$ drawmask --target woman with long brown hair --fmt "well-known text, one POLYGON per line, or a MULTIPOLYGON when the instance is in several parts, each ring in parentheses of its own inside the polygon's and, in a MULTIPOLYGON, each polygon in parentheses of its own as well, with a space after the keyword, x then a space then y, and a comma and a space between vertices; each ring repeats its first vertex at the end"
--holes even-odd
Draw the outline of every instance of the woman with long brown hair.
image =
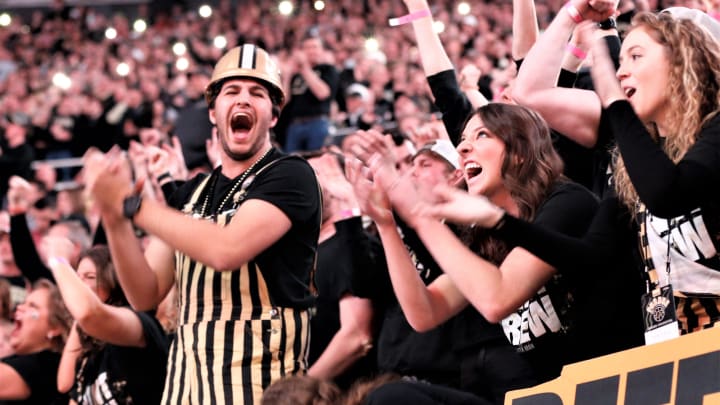
MULTIPOLYGON (((394 290, 410 324, 419 331, 432 329, 471 303, 488 321, 502 323, 507 338, 523 356, 535 373, 538 383, 558 376, 563 365, 586 357, 574 338, 573 300, 577 286, 567 282, 554 268, 528 252, 505 243, 486 230, 469 227, 467 239, 461 240, 441 222, 429 217, 415 215, 414 211, 420 199, 411 182, 395 173, 387 155, 384 137, 368 133, 353 151, 366 167, 362 168, 357 161, 351 165, 355 186, 381 194, 366 199, 364 209, 376 217, 389 208, 382 205, 384 192, 396 210, 416 232, 445 273, 426 287, 415 272, 394 264, 392 258, 387 259, 394 290), (371 172, 372 182, 360 175, 364 171, 371 172)), ((548 127, 536 113, 524 107, 497 103, 491 103, 476 110, 465 125, 461 141, 457 148, 468 191, 471 195, 481 195, 516 216, 568 235, 579 237, 584 233, 595 212, 598 200, 588 191, 562 177, 562 161, 553 148, 548 127)), ((394 232, 384 224, 376 222, 381 238, 394 232)), ((358 195, 370 195, 359 190, 358 195)))
POLYGON ((130 308, 117 280, 108 247, 103 245, 96 245, 82 254, 76 271, 68 263, 69 240, 60 238, 49 238, 44 242, 50 257, 48 263, 68 308, 75 321, 65 348, 57 375, 57 386, 61 392, 68 392, 75 404, 93 404, 113 402, 120 404, 143 403, 158 403, 161 398, 167 358, 167 340, 160 324, 151 314, 135 311, 130 308))

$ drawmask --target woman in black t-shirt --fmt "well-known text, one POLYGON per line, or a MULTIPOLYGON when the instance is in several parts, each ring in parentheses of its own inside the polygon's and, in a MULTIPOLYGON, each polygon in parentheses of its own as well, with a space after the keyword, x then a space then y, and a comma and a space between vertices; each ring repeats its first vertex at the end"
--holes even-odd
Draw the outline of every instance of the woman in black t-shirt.
MULTIPOLYGON (((558 377, 562 365, 583 358, 582 345, 574 345, 572 299, 575 294, 574 287, 550 266, 528 252, 505 244, 485 230, 470 228, 466 240, 459 239, 442 223, 431 218, 415 215, 414 210, 420 199, 411 182, 396 173, 391 159, 385 155, 382 135, 368 134, 354 151, 372 173, 374 182, 388 195, 393 206, 416 232, 445 273, 426 287, 414 272, 393 271, 393 266, 389 266, 394 288, 408 321, 416 330, 428 330, 443 322, 471 303, 488 321, 501 323, 508 339, 531 365, 539 382, 558 377)), ((547 125, 537 114, 524 107, 492 103, 477 109, 465 126, 462 139, 457 148, 469 193, 484 196, 514 215, 565 234, 578 236, 584 233, 597 208, 597 200, 589 191, 562 178, 562 161, 553 148, 547 125)), ((370 206, 383 199, 368 199, 370 206)), ((356 184, 365 182, 356 177, 356 184)), ((361 168, 354 166, 355 174, 361 168)))
POLYGON ((159 323, 153 316, 130 309, 121 288, 117 282, 107 246, 98 245, 90 249, 82 255, 76 272, 66 261, 70 241, 64 239, 48 238, 45 245, 49 253, 48 265, 54 276, 69 310, 76 319, 63 354, 57 377, 57 386, 63 392, 69 392, 72 399, 78 404, 133 403, 159 403, 162 393, 167 357, 167 344, 166 337, 159 323))
POLYGON ((25 404, 39 405, 57 403, 58 395, 56 387, 56 373, 60 356, 71 323, 71 319, 55 285, 46 280, 42 279, 35 282, 33 289, 27 296, 24 302, 17 307, 14 318, 14 327, 10 337, 10 344, 15 354, 0 360, 0 404, 25 404))

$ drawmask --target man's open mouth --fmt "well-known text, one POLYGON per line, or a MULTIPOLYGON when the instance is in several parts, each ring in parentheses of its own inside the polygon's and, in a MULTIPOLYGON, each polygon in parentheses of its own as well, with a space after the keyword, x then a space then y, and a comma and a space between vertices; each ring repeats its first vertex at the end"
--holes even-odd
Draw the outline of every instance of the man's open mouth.
POLYGON ((236 131, 239 130, 250 130, 253 125, 253 118, 249 114, 245 113, 235 113, 231 118, 230 125, 232 130, 236 131))

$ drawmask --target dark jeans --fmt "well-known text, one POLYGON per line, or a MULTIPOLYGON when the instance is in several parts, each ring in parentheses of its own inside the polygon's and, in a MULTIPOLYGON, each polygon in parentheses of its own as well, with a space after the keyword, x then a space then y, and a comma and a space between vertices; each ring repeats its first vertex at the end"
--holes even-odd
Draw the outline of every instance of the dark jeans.
POLYGON ((503 338, 492 341, 481 342, 478 346, 467 348, 460 353, 460 361, 461 390, 419 381, 404 380, 383 385, 372 391, 368 396, 365 403, 371 405, 393 405, 409 403, 414 405, 447 404, 469 404, 484 405, 503 404, 506 391, 530 387, 539 383, 535 373, 529 363, 503 338))
POLYGON ((291 123, 287 129, 285 151, 289 153, 297 151, 310 151, 319 150, 324 144, 325 138, 328 136, 329 122, 326 118, 318 118, 311 120, 291 123))
POLYGON ((504 396, 507 391, 534 386, 540 383, 535 371, 523 356, 517 353, 515 348, 505 340, 499 339, 495 341, 484 342, 477 347, 471 347, 461 352, 461 388, 498 404, 504 403, 504 396))

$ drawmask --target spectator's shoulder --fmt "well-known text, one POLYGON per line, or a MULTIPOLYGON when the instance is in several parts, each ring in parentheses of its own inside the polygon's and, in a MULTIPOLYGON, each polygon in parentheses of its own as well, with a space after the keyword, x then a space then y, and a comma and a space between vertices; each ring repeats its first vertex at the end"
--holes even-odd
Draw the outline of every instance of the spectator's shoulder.
POLYGON ((203 180, 209 176, 209 174, 201 173, 179 186, 170 196, 167 201, 168 205, 177 209, 183 209, 184 204, 188 202, 193 192, 200 184, 203 180))

